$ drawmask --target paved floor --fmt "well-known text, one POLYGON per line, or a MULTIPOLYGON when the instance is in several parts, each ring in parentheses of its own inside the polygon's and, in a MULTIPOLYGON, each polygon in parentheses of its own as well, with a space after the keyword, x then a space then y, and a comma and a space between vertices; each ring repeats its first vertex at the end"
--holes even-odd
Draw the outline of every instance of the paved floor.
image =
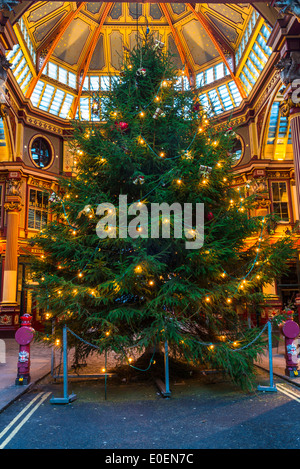
MULTIPOLYGON (((104 463, 109 455, 131 454, 146 458, 151 454, 160 454, 167 449, 169 454, 180 453, 187 449, 195 456, 194 463, 203 464, 203 453, 197 453, 197 449, 300 449, 300 421, 297 417, 300 407, 300 390, 276 377, 275 380, 278 392, 265 393, 256 391, 249 393, 242 392, 225 378, 209 382, 202 377, 171 384, 172 399, 161 399, 153 382, 119 384, 109 381, 105 400, 103 380, 70 383, 70 390, 77 395, 77 399, 67 405, 50 405, 50 396, 62 394, 62 384, 41 382, 5 410, 0 415, 0 449, 99 449, 97 463, 104 463)), ((264 384, 268 382, 268 373, 258 368, 257 383, 264 384)), ((140 467, 144 467, 144 461, 140 460, 140 467)), ((257 454, 253 463, 257 464, 257 454)))
MULTIPOLYGON (((35 385, 40 380, 51 373, 51 348, 46 345, 38 343, 31 344, 31 383, 26 386, 21 386, 15 385, 15 381, 17 373, 18 345, 14 339, 3 339, 5 346, 5 360, 3 360, 3 353, 0 356, 0 412, 4 409, 19 396, 35 385)), ((300 387, 300 372, 298 377, 288 379, 285 375, 285 370, 284 347, 283 342, 280 342, 278 347, 273 349, 273 369, 274 375, 282 378, 300 387)), ((78 370, 79 375, 84 374, 100 374, 105 362, 105 355, 92 354, 87 361, 87 365, 78 370)), ((261 356, 257 364, 264 370, 269 370, 269 362, 268 353, 266 350, 266 355, 261 356)), ((56 370, 62 372, 62 364, 59 368, 61 355, 60 350, 56 349, 54 353, 56 370)), ((113 355, 108 355, 107 368, 109 371, 116 363, 116 357, 113 355)), ((69 372, 74 374, 74 370, 69 367, 69 372)), ((3 342, 1 343, 2 347, 3 352, 3 342)))

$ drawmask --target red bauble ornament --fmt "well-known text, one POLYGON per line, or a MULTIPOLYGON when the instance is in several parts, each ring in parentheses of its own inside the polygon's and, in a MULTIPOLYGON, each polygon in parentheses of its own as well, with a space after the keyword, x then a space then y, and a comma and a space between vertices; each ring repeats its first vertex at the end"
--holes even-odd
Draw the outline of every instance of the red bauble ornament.
POLYGON ((201 103, 197 102, 193 105, 193 108, 192 108, 194 112, 198 112, 200 109, 200 104, 201 103))
POLYGON ((206 216, 207 220, 210 221, 214 218, 214 216, 212 212, 208 212, 206 216))
POLYGON ((128 130, 129 126, 129 124, 125 122, 115 122, 115 124, 116 128, 124 132, 128 130))

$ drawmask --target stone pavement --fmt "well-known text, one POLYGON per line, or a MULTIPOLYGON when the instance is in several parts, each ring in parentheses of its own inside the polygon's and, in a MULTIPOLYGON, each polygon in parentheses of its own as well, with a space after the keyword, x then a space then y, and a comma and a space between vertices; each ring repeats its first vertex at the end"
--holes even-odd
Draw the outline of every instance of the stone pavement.
MULTIPOLYGON (((27 385, 15 385, 15 381, 17 374, 17 363, 19 346, 13 338, 9 339, 2 339, 5 344, 5 360, 3 360, 3 355, 0 351, 0 412, 3 410, 25 392, 32 388, 37 382, 51 374, 51 348, 44 344, 32 342, 31 347, 31 382, 27 385)), ((300 387, 300 370, 299 377, 291 378, 285 376, 285 368, 284 347, 283 340, 279 340, 279 346, 272 349, 273 359, 273 374, 294 384, 300 387)), ((76 371, 79 375, 94 374, 100 374, 105 362, 104 354, 100 356, 94 352, 87 360, 87 365, 76 371)), ((264 370, 269 371, 269 361, 268 350, 266 350, 266 354, 261 356, 256 365, 264 370)), ((61 354, 59 348, 54 352, 56 371, 62 373, 62 364, 60 365, 61 354)), ((112 354, 108 354, 107 363, 107 367, 108 371, 112 369, 116 363, 116 357, 112 354)), ((69 373, 74 375, 74 371, 69 367, 69 373)))
POLYGON ((17 376, 17 365, 19 349, 19 345, 13 337, 8 339, 1 339, 1 345, 4 341, 4 351, 0 356, 0 412, 21 395, 29 389, 38 381, 51 372, 51 349, 41 344, 31 344, 31 383, 27 385, 15 385, 15 380, 17 376))

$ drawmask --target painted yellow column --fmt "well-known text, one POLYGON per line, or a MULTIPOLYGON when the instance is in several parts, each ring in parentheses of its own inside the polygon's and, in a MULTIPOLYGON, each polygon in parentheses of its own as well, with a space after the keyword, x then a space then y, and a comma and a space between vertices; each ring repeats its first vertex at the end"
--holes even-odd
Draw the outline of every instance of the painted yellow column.
POLYGON ((7 331, 14 331, 19 325, 19 307, 16 300, 17 288, 18 256, 18 237, 20 212, 22 208, 20 192, 20 173, 17 172, 13 173, 9 173, 8 188, 6 199, 4 206, 6 212, 7 222, 6 245, 3 279, 2 298, 0 306, 0 321, 2 328, 4 326, 7 331))

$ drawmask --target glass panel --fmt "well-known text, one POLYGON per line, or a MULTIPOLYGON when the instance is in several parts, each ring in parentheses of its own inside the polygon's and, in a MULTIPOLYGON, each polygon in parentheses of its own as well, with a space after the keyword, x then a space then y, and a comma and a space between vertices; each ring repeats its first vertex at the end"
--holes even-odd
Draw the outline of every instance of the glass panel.
POLYGON ((212 68, 210 68, 205 71, 205 83, 208 84, 213 82, 214 80, 214 69, 212 68))
POLYGON ((64 97, 66 93, 61 90, 57 89, 53 100, 51 106, 49 110, 49 112, 54 114, 57 115, 58 113, 64 97))
POLYGON ((74 99, 73 95, 67 94, 66 96, 60 112, 59 117, 66 118, 69 112, 74 99))
POLYGON ((219 79, 223 77, 224 75, 224 67, 223 63, 216 65, 215 68, 215 75, 216 79, 219 79))
POLYGON ((73 88, 76 88, 76 75, 71 72, 69 72, 69 86, 73 88))
POLYGON ((48 194, 46 194, 41 191, 33 189, 30 189, 29 201, 28 222, 28 228, 35 229, 40 229, 47 223, 48 219, 48 194))
POLYGON ((57 79, 57 73, 58 69, 57 65, 51 62, 49 62, 48 67, 48 76, 54 79, 57 79))
POLYGON ((37 165, 42 168, 47 166, 50 164, 52 155, 51 154, 51 149, 49 143, 44 138, 40 137, 37 137, 33 142, 31 146, 31 154, 32 158, 36 165, 37 165))
POLYGON ((48 110, 49 106, 50 103, 55 90, 54 86, 47 84, 44 91, 42 99, 38 107, 46 111, 48 110))
POLYGON ((268 135, 267 144, 274 144, 276 135, 278 121, 279 113, 279 107, 280 103, 278 102, 274 102, 271 109, 269 125, 269 130, 268 135))
POLYGON ((61 83, 66 84, 68 83, 68 74, 67 70, 61 67, 59 67, 59 72, 58 79, 61 83))
POLYGON ((30 228, 34 229, 35 225, 34 227, 34 220, 35 216, 34 218, 35 213, 34 209, 31 209, 30 207, 28 214, 28 228, 30 228))
POLYGON ((198 88, 204 85, 204 76, 203 72, 196 74, 196 85, 198 88))
POLYGON ((89 120, 90 119, 89 106, 89 99, 87 98, 80 98, 80 114, 81 118, 85 120, 89 120))
POLYGON ((30 205, 35 205, 36 197, 36 190, 30 189, 30 194, 29 201, 30 205))
POLYGON ((225 110, 233 108, 233 104, 229 94, 229 92, 226 86, 227 85, 223 85, 219 87, 218 86, 218 90, 222 100, 225 110))
POLYGON ((100 77, 98 76, 90 76, 90 89, 94 91, 98 91, 100 88, 100 77))
POLYGON ((212 90, 208 92, 208 95, 210 99, 211 103, 213 109, 217 114, 223 112, 223 109, 219 98, 217 94, 216 90, 212 90))
POLYGON ((101 90, 105 91, 109 91, 110 89, 110 77, 108 76, 101 76, 101 90))

